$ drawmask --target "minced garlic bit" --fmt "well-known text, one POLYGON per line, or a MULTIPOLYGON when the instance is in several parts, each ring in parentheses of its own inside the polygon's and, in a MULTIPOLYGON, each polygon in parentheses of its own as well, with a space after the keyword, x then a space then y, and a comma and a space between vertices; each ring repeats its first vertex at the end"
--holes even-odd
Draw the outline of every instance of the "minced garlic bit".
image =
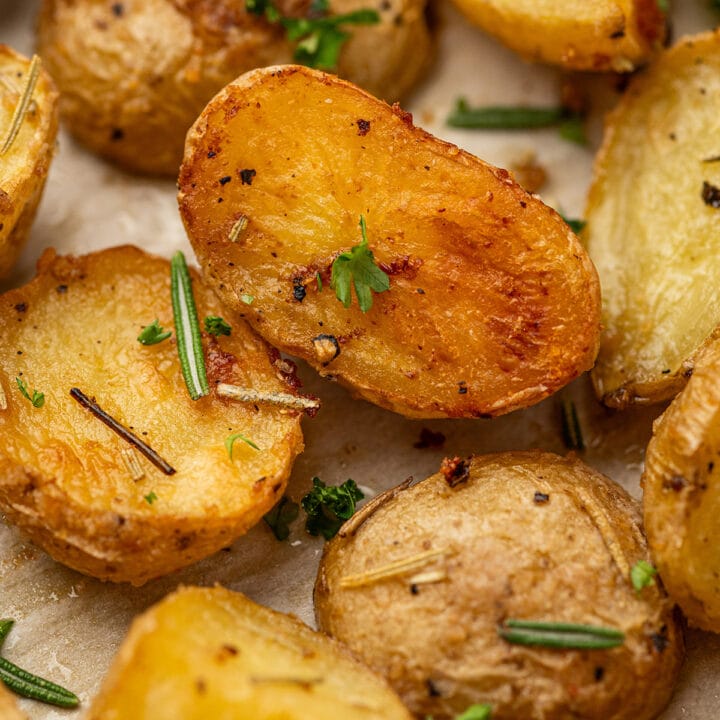
POLYGON ((264 392, 248 388, 244 388, 229 384, 221 383, 217 385, 217 394, 222 397, 225 397, 247 403, 263 403, 277 405, 300 410, 317 409, 320 407, 320 401, 316 399, 294 395, 290 393, 276 392, 264 392))
POLYGON ((438 548, 440 549, 429 550, 403 559, 397 560, 381 567, 362 573, 346 576, 340 579, 339 585, 343 588, 359 587, 407 573, 413 571, 420 570, 433 560, 453 554, 449 548, 438 548))
POLYGON ((121 456, 130 475, 133 481, 137 482, 142 479, 145 475, 134 448, 125 448, 121 450, 121 456))
POLYGON ((3 387, 1 383, 0 386, 0 410, 4 410, 7 409, 7 397, 3 387))
POLYGON ((242 233, 248 226, 249 220, 245 215, 241 215, 239 219, 235 223, 232 228, 228 237, 230 242, 237 242, 239 238, 242 233))
POLYGON ((8 132, 0 149, 0 155, 4 155, 12 146, 19 132, 31 102, 32 98, 39 75, 41 67, 41 62, 39 56, 34 55, 30 63, 26 77, 25 85, 11 120, 10 126, 8 132))

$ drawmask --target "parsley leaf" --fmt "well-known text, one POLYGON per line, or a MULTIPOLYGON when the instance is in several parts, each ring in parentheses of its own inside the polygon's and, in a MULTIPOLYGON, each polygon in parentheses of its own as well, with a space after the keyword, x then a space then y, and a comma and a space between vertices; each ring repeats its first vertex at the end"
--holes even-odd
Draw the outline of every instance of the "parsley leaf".
POLYGON ((488 704, 474 704, 469 707, 462 713, 455 718, 455 720, 490 720, 492 707, 488 704))
POLYGON ((657 569, 648 562, 644 560, 640 560, 632 567, 630 575, 631 581, 634 588, 638 593, 646 587, 655 584, 654 576, 657 574, 657 569))
POLYGON ((228 453, 229 457, 232 462, 233 458, 233 446, 236 440, 241 440, 254 449, 258 451, 261 450, 254 442, 245 436, 241 433, 234 433, 226 438, 225 443, 225 447, 228 453))
POLYGON ((301 499, 302 506, 307 514, 306 531, 312 535, 322 534, 327 541, 335 536, 345 520, 349 519, 354 514, 357 502, 365 497, 353 480, 349 479, 339 486, 327 487, 319 478, 313 477, 313 489, 301 499))
POLYGON ((373 300, 371 291, 380 292, 387 291, 390 287, 390 281, 388 275, 375 264, 374 256, 368 245, 365 220, 361 214, 360 221, 360 226, 362 234, 362 243, 351 248, 349 252, 342 252, 332 264, 330 285, 335 291, 337 297, 346 308, 350 306, 352 299, 351 287, 354 286, 361 312, 367 312, 372 306, 373 300))
POLYGON ((575 234, 579 234, 583 230, 587 223, 587 221, 580 219, 574 219, 568 218, 561 214, 561 216, 564 221, 570 228, 575 234))
POLYGON ((290 532, 289 525, 297 519, 299 512, 299 505, 286 496, 282 496, 281 500, 262 518, 271 529, 277 540, 282 541, 288 539, 290 532))
POLYGON ((45 398, 44 394, 34 389, 31 397, 27 388, 27 383, 23 381, 20 377, 16 377, 16 381, 21 394, 36 408, 41 408, 44 404, 45 398))
POLYGON ((340 29, 340 25, 370 25, 380 22, 380 15, 373 9, 362 9, 342 15, 326 16, 329 6, 327 0, 313 0, 307 17, 284 17, 270 0, 246 0, 245 6, 247 11, 257 15, 263 15, 272 23, 280 22, 285 29, 289 40, 297 43, 293 60, 310 67, 332 70, 336 68, 341 48, 350 35, 340 29))
POLYGON ((204 326, 207 333, 216 336, 225 335, 229 336, 231 333, 231 327, 222 317, 216 316, 209 316, 204 319, 204 326))
POLYGON ((144 500, 149 504, 152 505, 158 498, 158 497, 153 490, 150 493, 144 496, 144 500))
POLYGON ((169 331, 164 331, 157 318, 150 325, 144 326, 137 339, 142 345, 153 345, 161 342, 170 337, 172 333, 169 331))

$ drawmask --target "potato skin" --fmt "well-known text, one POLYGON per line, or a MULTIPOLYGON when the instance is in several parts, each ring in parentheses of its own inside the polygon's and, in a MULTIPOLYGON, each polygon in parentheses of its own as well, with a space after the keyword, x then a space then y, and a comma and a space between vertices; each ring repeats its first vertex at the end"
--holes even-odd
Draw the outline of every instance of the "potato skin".
POLYGON ((670 595, 680 606, 692 625, 720 633, 720 596, 716 579, 720 573, 720 557, 715 549, 720 511, 720 483, 717 479, 717 449, 720 442, 720 343, 714 342, 704 353, 687 385, 655 424, 646 455, 643 479, 644 494, 643 498, 644 520, 651 552, 670 595))
POLYGON ((136 618, 87 716, 87 720, 303 720, 310 717, 319 720, 412 720, 410 715, 386 683, 352 657, 344 647, 293 618, 253 603, 242 594, 219 588, 181 588, 136 618))
POLYGON ((460 481, 452 488, 441 472, 416 485, 388 491, 360 511, 325 548, 315 588, 316 617, 320 628, 343 642, 373 668, 385 676, 414 714, 444 719, 453 717, 472 703, 491 703, 493 720, 602 719, 642 720, 656 717, 669 700, 683 654, 683 636, 669 600, 658 585, 635 593, 628 576, 630 567, 648 556, 637 505, 621 488, 577 460, 534 451, 474 457, 464 462, 460 481), (496 629, 508 618, 583 623, 621 628, 627 636, 623 646, 609 650, 557 650, 510 645, 499 637, 496 629), (408 572, 357 587, 341 587, 341 579, 435 550, 445 553, 408 572))
POLYGON ((26 716, 20 712, 12 694, 8 691, 2 683, 0 683, 0 716, 4 720, 27 720, 26 716))
POLYGON ((619 408, 671 399, 684 387, 702 348, 720 334, 720 299, 715 291, 720 279, 717 236, 718 209, 703 201, 704 183, 720 186, 720 164, 707 161, 717 155, 720 109, 720 33, 710 32, 680 40, 672 49, 664 52, 642 73, 635 77, 615 110, 608 117, 602 146, 597 156, 585 214, 587 221, 583 236, 600 275, 603 292, 603 332, 598 360, 591 376, 598 396, 610 407, 619 408))
MULTIPOLYGON (((11 147, 4 155, 0 155, 0 173, 2 180, 0 187, 0 277, 6 277, 14 265, 27 238, 40 201, 55 148, 55 140, 58 128, 58 93, 48 73, 42 68, 32 96, 33 101, 28 109, 17 136, 11 147)), ((15 109, 18 104, 30 63, 28 59, 5 45, 0 44, 0 126, 3 130, 0 140, 0 145, 4 143, 15 109)))
POLYGON ((647 61, 661 46, 665 36, 666 18, 656 0, 549 0, 453 0, 470 21, 501 40, 504 44, 531 60, 549 63, 576 70, 629 72, 647 61))
MULTIPOLYGON (((245 11, 242 0, 125 0, 121 4, 100 0, 44 0, 39 19, 37 44, 62 92, 60 113, 71 132, 93 151, 132 171, 176 176, 181 160, 186 132, 212 96, 240 74, 254 68, 291 61, 294 50, 279 27, 245 11)), ((343 14, 361 8, 377 8, 382 20, 377 26, 350 26, 352 36, 341 53, 337 71, 391 101, 403 96, 419 78, 432 54, 432 41, 424 15, 425 0, 333 0, 332 14, 343 14)), ((303 16, 309 6, 309 0, 280 0, 277 5, 286 13, 303 16)))
POLYGON ((579 242, 556 213, 519 187, 504 170, 497 169, 411 125, 411 117, 336 77, 298 66, 286 66, 252 71, 227 87, 209 104, 188 135, 186 153, 179 180, 179 205, 187 232, 208 282, 272 344, 304 360, 367 400, 410 417, 470 417, 498 415, 540 401, 593 365, 599 334, 599 288, 594 268, 579 242), (369 245, 379 266, 390 275, 390 290, 376 295, 370 312, 361 313, 356 299, 345 309, 330 287, 332 261, 360 241, 359 216, 366 219, 369 245), (319 334, 333 335, 341 352, 334 359, 317 350, 315 341, 319 334), (235 242, 231 232, 242 215, 249 222, 235 242), (250 306, 241 301, 246 293, 256 298, 250 306))
MULTIPOLYGON (((40 259, 37 277, 25 287, 0 295, 0 380, 7 407, 0 411, 0 510, 55 559, 96 578, 139 584, 187 565, 226 546, 256 523, 282 494, 295 456, 303 447, 298 413, 234 403, 211 394, 193 403, 181 375, 174 336, 158 345, 143 346, 135 339, 143 326, 158 318, 164 328, 174 328, 169 289, 169 262, 126 246, 79 257, 58 257, 50 250, 40 259), (74 385, 145 440, 178 471, 167 477, 138 454, 145 476, 136 483, 120 455, 129 445, 73 400, 68 393, 74 385), (238 441, 232 463, 224 446, 226 436, 240 431, 262 448, 259 452, 238 441), (45 394, 44 406, 36 408, 18 392, 16 376, 27 382, 29 394, 35 389, 45 394), (151 503, 145 499, 152 492, 157 498, 151 503)), ((194 291, 201 323, 206 315, 221 315, 233 326, 230 337, 203 337, 209 383, 226 382, 276 391, 289 389, 277 375, 270 349, 239 319, 228 313, 195 274, 194 291)))

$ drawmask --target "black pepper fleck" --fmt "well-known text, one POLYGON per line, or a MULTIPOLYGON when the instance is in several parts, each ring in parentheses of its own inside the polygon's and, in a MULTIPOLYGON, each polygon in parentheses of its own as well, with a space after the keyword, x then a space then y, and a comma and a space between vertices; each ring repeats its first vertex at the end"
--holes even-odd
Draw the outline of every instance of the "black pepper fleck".
POLYGON ((370 121, 362 119, 357 119, 358 135, 363 136, 367 135, 370 130, 370 121))
POLYGON ((412 595, 418 595, 419 593, 419 589, 417 585, 416 584, 412 584, 410 587, 410 591, 412 595))
POLYGON ((425 293, 424 289, 420 288, 417 288, 416 291, 417 295, 418 294, 424 295, 425 293))
POLYGON ((209 151, 207 154, 207 158, 210 159, 216 157, 216 152, 214 151, 209 151))
POLYGON ((599 682, 603 679, 605 672, 604 668, 601 666, 597 666, 594 671, 594 677, 597 682, 599 682))
POLYGON ((124 7, 122 3, 114 3, 111 7, 111 9, 113 13, 116 17, 122 17, 124 13, 124 7))
POLYGON ((298 302, 302 302, 306 295, 306 290, 301 277, 297 277, 293 279, 293 295, 294 299, 298 302))
POLYGON ((253 169, 241 169, 239 173, 241 180, 242 185, 252 185, 253 178, 256 176, 256 171, 253 169))
POLYGON ((110 137, 112 141, 119 141, 123 139, 125 135, 123 130, 120 128, 112 128, 110 137))
POLYGON ((23 313, 27 311, 27 305, 24 301, 15 305, 15 311, 23 313))
POLYGON ((539 491, 535 491, 533 499, 536 504, 546 504, 549 500, 549 494, 544 493, 539 491))
POLYGON ((441 693, 440 692, 434 683, 431 679, 426 679, 426 685, 428 692, 429 697, 440 697, 441 693))
POLYGON ((68 288, 69 287, 65 284, 61 284, 56 287, 56 292, 60 293, 58 294, 63 294, 67 292, 68 288))
POLYGON ((466 394, 468 391, 467 384, 466 386, 466 381, 463 380, 458 382, 458 393, 461 394, 466 394))
POLYGON ((720 189, 704 180, 701 196, 705 204, 716 209, 720 208, 720 189))
POLYGON ((232 176, 225 176, 219 179, 219 183, 222 187, 228 183, 232 180, 232 176))

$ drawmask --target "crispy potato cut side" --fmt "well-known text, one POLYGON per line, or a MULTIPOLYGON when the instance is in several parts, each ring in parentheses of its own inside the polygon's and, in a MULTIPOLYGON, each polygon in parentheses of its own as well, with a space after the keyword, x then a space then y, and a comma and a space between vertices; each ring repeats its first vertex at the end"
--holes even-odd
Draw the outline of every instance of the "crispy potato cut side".
POLYGON ((643 481, 644 491, 644 520, 651 551, 668 592, 679 605, 692 625, 720 633, 720 595, 717 578, 720 573, 720 553, 717 540, 720 529, 720 483, 717 476, 720 466, 716 457, 720 444, 720 344, 714 341, 700 358, 692 378, 655 425, 653 436, 646 453, 643 481))
POLYGON ((411 720, 411 716, 386 683, 351 656, 341 645, 314 631, 296 619, 256 604, 241 594, 218 588, 182 588, 136 618, 88 715, 88 720, 237 720, 299 720, 309 718, 320 720, 411 720))
POLYGON ((212 337, 203 332, 204 353, 211 393, 192 402, 181 373, 175 337, 147 347, 137 341, 139 332, 156 318, 165 329, 173 329, 169 263, 132 247, 121 247, 79 257, 60 257, 48 250, 39 261, 37 277, 26 286, 0 296, 0 484, 0 510, 55 559, 94 577, 139 584, 198 560, 231 543, 262 517, 282 494, 295 456, 303 449, 299 412, 232 402, 215 396, 214 387, 219 381, 274 392, 289 390, 273 365, 278 355, 220 303, 194 272, 194 293, 201 325, 207 315, 223 316, 232 326, 231 336, 212 337), (69 396, 76 386, 165 459, 177 472, 167 476, 69 396), (224 444, 227 437, 240 432, 261 449, 236 441, 231 461, 224 444), (128 450, 141 469, 134 470, 128 450), (18 377, 30 399, 19 390, 18 377))
POLYGON ((629 72, 647 61, 662 45, 666 32, 666 17, 656 0, 519 0, 453 0, 471 22, 496 37, 509 47, 530 60, 550 63, 577 70, 629 72))
POLYGON ((555 212, 519 187, 507 174, 413 126, 409 115, 378 100, 341 79, 302 67, 286 66, 253 71, 225 88, 207 107, 189 134, 179 181, 179 203, 186 229, 206 276, 226 302, 240 311, 267 340, 351 388, 356 395, 410 417, 466 417, 498 415, 540 401, 591 366, 595 357, 599 330, 599 288, 594 268, 576 238, 555 212), (366 219, 369 247, 379 268, 389 276, 390 290, 373 295, 373 308, 363 314, 353 291, 352 305, 345 309, 330 286, 334 260, 360 243, 359 217, 366 219))
POLYGON ((37 62, 38 70, 34 86, 27 84, 32 62, 5 45, 0 44, 0 277, 6 276, 13 267, 28 236, 44 187, 55 148, 55 140, 58 128, 58 94, 49 75, 42 67, 42 62, 37 62), (27 86, 27 103, 25 112, 18 111, 27 86))
POLYGON ((720 143, 720 34, 707 33, 681 41, 635 79, 608 120, 603 144, 596 161, 594 179, 587 202, 585 235, 589 251, 598 269, 603 290, 603 336, 593 379, 598 396, 612 408, 672 398, 686 383, 700 348, 719 333, 720 299, 716 290, 720 280, 720 201, 712 200, 715 192, 720 198, 720 143))
POLYGON ((22 713, 21 713, 13 696, 0 681, 0 717, 4 720, 27 720, 27 717, 22 713))
POLYGON ((533 451, 444 460, 440 472, 417 484, 409 482, 383 493, 359 511, 325 547, 315 586, 315 608, 319 627, 341 641, 372 668, 386 677, 415 716, 451 720, 473 703, 490 703, 493 720, 580 718, 587 720, 650 720, 658 715, 670 699, 684 653, 682 627, 659 583, 635 591, 630 576, 633 565, 649 558, 638 506, 622 488, 574 458, 533 451), (616 648, 579 650, 512 644, 501 637, 499 631, 510 619, 587 625, 620 630, 625 637, 616 648))
MULTIPOLYGON (((102 0, 44 0, 38 21, 38 46, 61 90, 61 112, 68 129, 88 148, 132 171, 176 176, 182 157, 185 134, 208 101, 229 82, 250 69, 291 61, 296 43, 289 42, 281 26, 247 11, 245 0, 138 0, 116 4, 102 0)), ((339 55, 337 72, 392 102, 407 93, 421 77, 433 55, 434 44, 425 11, 427 0, 329 0, 330 15, 346 15, 365 8, 378 11, 379 23, 371 25, 346 25, 340 28, 350 36, 339 55)), ((311 14, 311 0, 271 0, 282 15, 298 18, 311 14)))

